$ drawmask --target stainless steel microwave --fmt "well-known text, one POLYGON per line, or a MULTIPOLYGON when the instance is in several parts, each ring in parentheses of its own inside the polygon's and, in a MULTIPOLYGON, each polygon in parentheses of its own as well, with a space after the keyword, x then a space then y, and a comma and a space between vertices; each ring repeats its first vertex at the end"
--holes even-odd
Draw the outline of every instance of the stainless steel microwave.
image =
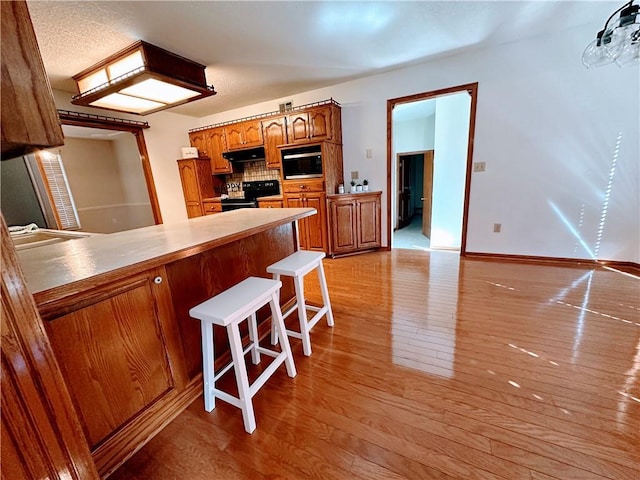
POLYGON ((323 174, 321 145, 312 145, 310 146, 296 147, 287 149, 281 151, 282 169, 284 179, 322 178, 323 174))

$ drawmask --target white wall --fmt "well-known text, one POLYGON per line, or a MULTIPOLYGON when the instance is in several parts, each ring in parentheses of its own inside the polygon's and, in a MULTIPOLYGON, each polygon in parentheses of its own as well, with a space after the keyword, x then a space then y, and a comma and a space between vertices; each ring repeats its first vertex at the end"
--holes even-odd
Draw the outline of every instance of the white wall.
POLYGON ((403 153, 430 150, 434 148, 435 134, 435 115, 431 115, 424 118, 402 121, 395 121, 392 116, 393 128, 393 140, 394 144, 393 151, 396 153, 403 153))
POLYGON ((445 248, 460 249, 461 242, 467 160, 471 96, 466 92, 436 98, 434 153, 434 164, 432 214, 430 246, 434 248, 445 248))
MULTIPOLYGON (((640 263, 640 226, 639 97, 640 69, 636 66, 620 69, 612 65, 587 71, 580 62, 581 53, 598 26, 589 26, 565 30, 487 50, 477 50, 407 68, 197 119, 164 112, 147 117, 152 127, 145 133, 164 222, 186 218, 175 160, 179 157, 180 147, 187 144, 189 128, 276 110, 279 102, 293 99, 295 106, 334 97, 342 106, 345 173, 354 170, 367 172, 371 190, 386 188, 387 100, 473 82, 479 82, 474 160, 486 162, 486 171, 472 175, 466 251, 568 258, 590 258, 596 247, 612 162, 619 133, 623 136, 617 154, 616 170, 611 185, 605 224, 600 234, 598 258, 640 263), (502 223, 502 233, 494 234, 493 223, 502 223), (373 158, 367 159, 364 152, 372 148, 373 158)), ((386 215, 383 215, 383 240, 386 244, 386 215)), ((387 209, 386 192, 383 196, 383 212, 387 209)))

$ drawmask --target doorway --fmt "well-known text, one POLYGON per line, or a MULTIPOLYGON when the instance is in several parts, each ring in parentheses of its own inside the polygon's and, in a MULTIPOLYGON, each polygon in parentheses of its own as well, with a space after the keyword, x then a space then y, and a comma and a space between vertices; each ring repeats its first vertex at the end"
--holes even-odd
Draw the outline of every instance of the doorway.
POLYGON ((403 153, 397 154, 397 188, 396 192, 398 204, 398 223, 393 234, 393 248, 399 248, 428 250, 430 247, 433 185, 433 170, 434 150, 417 152, 403 153))
POLYGON ((461 255, 465 255, 467 221, 472 163, 477 95, 477 83, 387 100, 388 138, 387 143, 387 228, 388 248, 442 249, 459 251, 461 255), (414 236, 409 240, 416 245, 407 245, 404 238, 408 233, 414 236))
POLYGON ((150 127, 144 122, 62 110, 58 110, 65 137, 65 145, 60 149, 65 159, 70 186, 77 203, 83 229, 100 233, 109 233, 162 223, 158 201, 143 134, 143 130, 150 127), (87 156, 82 152, 91 152, 87 156))

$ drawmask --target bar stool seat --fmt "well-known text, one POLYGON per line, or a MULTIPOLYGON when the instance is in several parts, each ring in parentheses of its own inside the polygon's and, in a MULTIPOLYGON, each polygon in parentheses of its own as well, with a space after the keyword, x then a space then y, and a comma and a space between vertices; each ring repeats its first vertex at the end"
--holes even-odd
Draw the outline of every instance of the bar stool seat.
MULTIPOLYGON (((272 273, 274 280, 280 280, 281 275, 293 277, 296 296, 296 303, 282 315, 285 319, 297 308, 300 325, 300 332, 286 330, 288 335, 302 340, 304 356, 309 356, 312 352, 310 338, 310 331, 320 319, 325 314, 328 326, 333 327, 334 321, 322 261, 325 256, 325 252, 319 252, 300 250, 267 267, 267 272, 272 273), (323 301, 323 307, 307 306, 304 295, 304 276, 315 268, 317 270, 323 301), (307 309, 317 313, 309 321, 307 318, 307 309)), ((279 332, 272 324, 271 337, 271 343, 275 345, 278 340, 279 332)))
POLYGON ((190 316, 201 321, 205 410, 210 413, 215 407, 216 397, 241 409, 245 430, 250 434, 257 428, 251 399, 283 362, 290 378, 297 375, 289 343, 286 339, 284 323, 278 300, 280 289, 282 285, 281 281, 254 277, 250 277, 189 310, 190 316), (273 326, 283 339, 280 352, 261 347, 258 342, 256 311, 268 303, 271 308, 273 326), (213 324, 226 327, 230 346, 232 361, 217 373, 214 370, 214 355, 213 324), (250 386, 244 356, 250 350, 252 361, 256 365, 260 362, 260 354, 265 354, 275 358, 250 386), (239 395, 235 397, 217 388, 214 383, 233 366, 239 395), (249 344, 244 350, 239 330, 239 324, 248 318, 249 344))

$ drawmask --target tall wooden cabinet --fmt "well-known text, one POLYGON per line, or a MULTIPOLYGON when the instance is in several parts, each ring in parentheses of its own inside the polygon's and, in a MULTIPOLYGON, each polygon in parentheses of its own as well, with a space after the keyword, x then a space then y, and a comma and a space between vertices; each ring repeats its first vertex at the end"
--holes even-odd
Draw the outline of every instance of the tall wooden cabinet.
POLYGON ((330 236, 330 248, 329 253, 334 256, 371 250, 381 247, 381 192, 364 192, 355 194, 331 195, 327 199, 329 214, 330 236))
POLYGON ((278 146, 282 145, 287 143, 287 134, 286 117, 282 116, 279 116, 262 121, 265 152, 265 160, 267 168, 281 168, 281 160, 280 153, 278 146))
POLYGON ((178 159, 178 165, 183 192, 187 210, 188 218, 202 216, 206 213, 204 209, 204 199, 213 197, 214 193, 210 161, 208 158, 178 159))
POLYGON ((233 173, 232 165, 223 157, 223 153, 227 151, 225 134, 223 126, 201 130, 189 133, 190 144, 198 149, 198 157, 208 157, 210 161, 212 174, 224 174, 233 173))

